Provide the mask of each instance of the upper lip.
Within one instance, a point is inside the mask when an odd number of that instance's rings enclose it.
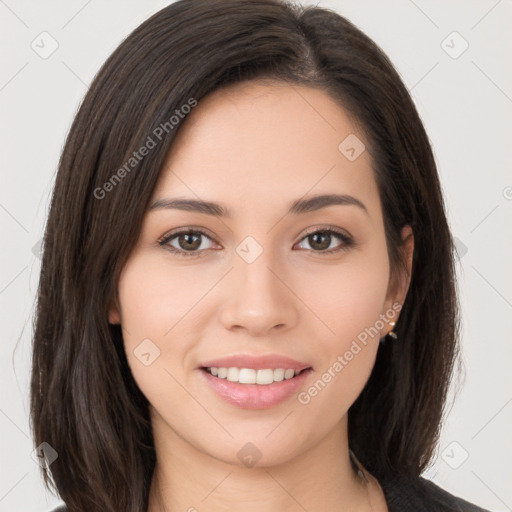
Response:
[[[237,355],[229,356],[213,360],[209,360],[201,363],[201,367],[229,368],[231,367],[253,369],[276,369],[280,368],[287,369],[301,370],[312,367],[311,365],[280,355],[269,354],[256,356],[246,355]]]

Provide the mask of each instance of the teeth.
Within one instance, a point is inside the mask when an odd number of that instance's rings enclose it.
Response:
[[[250,369],[240,369],[239,371],[238,380],[240,383],[247,384],[253,384],[257,383],[258,379],[257,373],[260,373],[254,370]],[[259,382],[260,384],[263,382]]]
[[[274,381],[278,382],[284,380],[285,372],[285,370],[283,369],[275,369],[273,373],[274,373]]]
[[[260,369],[256,371],[254,370],[245,370],[255,374],[255,383],[262,385],[267,385],[272,383],[276,380],[275,377],[275,371],[271,369]],[[243,382],[240,378],[240,382],[243,383]]]
[[[284,374],[284,378],[287,379],[293,378],[295,374],[293,369],[287,369]]]
[[[239,381],[239,377],[240,371],[238,368],[232,367],[227,369],[227,380],[233,382],[237,382]]]
[[[266,385],[285,380],[289,380],[300,373],[300,370],[279,368],[277,369],[261,369],[257,370],[253,369],[231,367],[229,368],[220,368],[212,367],[205,369],[212,375],[222,379],[226,379],[231,382],[238,382],[244,384],[253,384]]]

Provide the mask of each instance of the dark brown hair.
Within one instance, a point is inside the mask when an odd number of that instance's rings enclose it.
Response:
[[[268,78],[320,88],[337,100],[361,125],[372,161],[381,200],[391,268],[394,273],[400,264],[400,229],[409,223],[414,232],[415,246],[410,287],[395,330],[400,341],[381,343],[369,382],[349,411],[349,444],[359,459],[378,479],[398,475],[419,475],[433,456],[458,343],[458,308],[454,278],[454,253],[437,172],[429,140],[410,95],[390,61],[373,41],[341,15],[324,8],[302,7],[277,0],[180,0],[159,11],[130,34],[107,60],[95,78],[78,111],[63,148],[46,227],[35,321],[31,389],[31,425],[36,446],[47,441],[59,456],[43,474],[46,486],[53,486],[72,512],[145,512],[156,458],[146,399],[134,381],[126,359],[120,326],[108,324],[107,310],[116,297],[117,279],[139,235],[141,224],[165,158],[180,126],[168,129],[152,150],[127,171],[126,164],[137,150],[184,105],[190,105],[222,86],[246,80]]]

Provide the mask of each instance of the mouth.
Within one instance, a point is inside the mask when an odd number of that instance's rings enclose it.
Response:
[[[218,398],[232,406],[243,409],[269,409],[287,401],[304,387],[313,371],[313,366],[280,355],[270,354],[257,356],[249,355],[238,355],[202,362],[198,369],[206,385]]]
[[[253,384],[253,385],[266,386],[288,380],[294,379],[305,372],[312,370],[311,367],[301,369],[289,368],[264,368],[260,369],[232,367],[215,367],[202,367],[201,369],[210,375],[218,379],[223,379],[230,382],[248,385]]]
[[[219,398],[230,405],[245,409],[268,409],[288,400],[304,386],[313,370],[312,365],[278,354],[237,354],[229,356],[201,362],[198,368],[200,374],[209,388]]]

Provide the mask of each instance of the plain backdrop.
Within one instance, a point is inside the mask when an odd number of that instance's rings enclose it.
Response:
[[[395,64],[414,99],[434,147],[450,221],[459,251],[458,273],[463,319],[463,351],[464,371],[441,437],[436,460],[425,475],[452,493],[495,511],[512,511],[512,440],[510,433],[512,414],[512,342],[511,232],[512,192],[511,158],[512,112],[511,34],[512,4],[511,0],[453,1],[390,0],[356,1],[333,0],[316,2],[347,17],[378,43]],[[78,105],[99,67],[126,35],[168,2],[123,0],[53,0],[48,2],[0,0],[0,38],[3,56],[0,75],[1,159],[0,223],[2,240],[0,286],[1,341],[0,464],[0,512],[30,512],[50,510],[60,500],[46,492],[32,455],[33,446],[28,423],[28,388],[31,352],[31,317],[40,264],[38,250],[60,152]]]

